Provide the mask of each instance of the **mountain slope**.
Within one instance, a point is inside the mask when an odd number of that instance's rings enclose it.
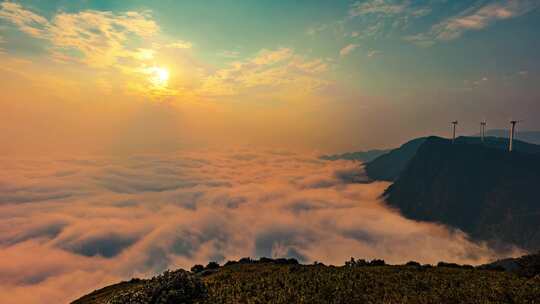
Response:
[[[514,244],[530,250],[540,250],[540,197],[537,188],[540,183],[540,155],[533,153],[526,153],[519,150],[509,153],[497,145],[472,144],[470,139],[464,138],[453,144],[448,140],[431,136],[419,147],[417,152],[396,180],[385,192],[387,203],[399,209],[406,217],[418,220],[439,222],[463,230],[476,239]],[[521,149],[533,152],[539,147],[523,145]]]
[[[391,150],[384,150],[376,149],[374,150],[363,151],[353,152],[349,152],[341,154],[328,155],[324,155],[320,157],[320,159],[333,161],[336,160],[354,160],[363,162],[367,162],[371,161],[380,156],[389,152]]]
[[[327,266],[317,263],[313,265],[285,264],[266,261],[254,261],[247,263],[230,263],[206,273],[193,274],[182,270],[173,271],[149,280],[134,280],[110,286],[96,291],[77,300],[72,304],[76,304],[181,303],[197,303],[201,304],[222,303],[347,303],[531,303],[540,298],[540,276],[522,276],[518,274],[489,270],[498,268],[486,266],[477,267],[440,263],[435,267],[411,262],[406,265],[386,265],[380,259],[369,262],[362,260],[351,260],[343,266]]]
[[[368,175],[371,179],[376,180],[395,181],[411,160],[415,156],[418,149],[425,141],[429,137],[420,137],[412,140],[393,150],[374,159],[366,164],[365,168]],[[479,137],[458,137],[455,143],[470,144],[476,144],[495,149],[508,150],[508,139],[500,137],[486,137],[483,143]],[[516,151],[531,153],[540,153],[540,145],[536,145],[518,140],[514,140],[514,146]]]

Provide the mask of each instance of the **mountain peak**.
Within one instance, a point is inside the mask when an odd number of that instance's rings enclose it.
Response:
[[[540,221],[540,206],[536,189],[540,181],[540,146],[519,142],[516,151],[508,152],[504,146],[504,141],[498,138],[488,138],[483,145],[478,138],[459,137],[454,145],[450,140],[437,137],[427,137],[397,176],[394,183],[385,191],[386,201],[389,205],[396,207],[407,217],[417,220],[439,222],[462,230],[468,233],[475,239],[518,246],[530,250],[540,249],[540,233],[537,228]]]

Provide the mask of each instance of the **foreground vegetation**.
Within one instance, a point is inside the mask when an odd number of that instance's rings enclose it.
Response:
[[[215,262],[204,267],[199,265],[192,268],[192,272],[181,270],[169,272],[149,280],[134,280],[110,286],[79,299],[74,304],[95,304],[108,303],[112,304],[137,303],[195,303],[199,304],[222,303],[540,303],[540,272],[528,271],[526,275],[502,271],[499,266],[476,267],[442,263],[436,266],[423,265],[413,262],[403,265],[386,265],[380,260],[369,262],[352,260],[339,267],[322,265],[318,263],[311,265],[300,265],[294,260],[276,260],[264,259],[257,261],[243,259],[238,262],[230,262],[220,268]]]

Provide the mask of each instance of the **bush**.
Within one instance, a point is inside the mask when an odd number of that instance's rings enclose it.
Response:
[[[199,273],[203,271],[205,270],[203,269],[205,269],[203,265],[197,264],[195,265],[190,269],[192,273]]]
[[[121,304],[144,303],[158,303],[166,304],[181,303],[190,304],[196,301],[207,297],[207,290],[202,281],[188,272],[183,270],[172,271],[174,272],[166,271],[161,275],[148,280],[144,280],[144,284],[140,287],[117,294],[107,301],[107,304]]]
[[[213,262],[209,262],[205,268],[207,270],[219,269],[220,265],[216,262],[212,261]]]
[[[438,263],[437,266],[438,267],[457,268],[461,268],[461,266],[455,263],[451,263],[443,262],[442,261]]]
[[[357,267],[368,266],[369,264],[366,260],[362,259],[355,260],[352,256],[350,260],[350,261],[345,262],[345,266],[348,267]]]
[[[280,265],[295,265],[299,264],[297,260],[293,258],[287,258],[289,259],[284,258],[274,259],[274,263]]]
[[[410,261],[405,264],[406,266],[421,267],[421,264],[415,261]]]
[[[228,261],[223,265],[225,266],[229,266],[237,264],[239,264],[239,262],[237,261],[231,260],[233,261]]]
[[[373,260],[368,264],[371,266],[385,266],[386,264],[384,260],[379,259],[375,259]]]
[[[241,264],[250,264],[254,262],[251,258],[247,257],[243,257],[245,258],[241,258],[238,262]]]
[[[259,260],[260,263],[273,263],[274,261],[273,259],[265,257],[261,257]]]

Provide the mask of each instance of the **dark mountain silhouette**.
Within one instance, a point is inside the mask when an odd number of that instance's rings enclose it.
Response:
[[[365,168],[366,172],[371,179],[376,180],[394,181],[405,168],[410,160],[415,156],[418,149],[425,141],[427,137],[420,137],[412,140],[393,150],[374,159],[366,164]],[[458,137],[456,140],[457,143],[468,144],[480,144],[487,147],[504,150],[508,150],[508,139],[500,137],[486,137],[482,144],[480,137]],[[528,153],[540,153],[540,146],[518,140],[514,141],[515,150]]]
[[[521,257],[515,258],[508,258],[500,260],[484,265],[479,266],[480,269],[501,270],[517,274],[517,275],[530,278],[540,275],[540,251],[539,253],[527,255]]]
[[[320,159],[333,161],[336,160],[354,160],[363,162],[367,162],[371,161],[380,156],[389,152],[391,150],[382,150],[376,149],[374,150],[363,151],[353,152],[349,152],[341,154],[328,155],[324,155],[320,157]]]
[[[394,181],[405,167],[413,156],[415,155],[418,148],[424,142],[426,138],[418,138],[408,142],[397,148],[389,152],[378,157],[372,161],[366,164],[365,168],[366,172],[371,179],[377,180]]]
[[[510,153],[506,149],[506,145],[503,139],[489,138],[485,144],[481,144],[478,138],[460,137],[453,145],[450,140],[429,136],[418,148],[415,154],[407,163],[393,183],[385,192],[386,202],[390,205],[399,209],[404,216],[417,220],[439,222],[465,231],[474,239],[490,241],[505,244],[514,244],[526,249],[533,250],[540,250],[540,196],[537,188],[540,182],[540,146],[516,141],[516,150]],[[405,158],[409,156],[408,151],[396,163],[396,167],[402,166]],[[369,168],[374,163],[381,162],[382,156],[365,166]],[[372,178],[373,173],[367,170]],[[398,153],[399,149],[390,153]],[[386,166],[392,166],[387,161]]]
[[[516,138],[522,141],[535,144],[540,144],[540,131],[522,131],[518,130],[516,133]],[[486,131],[486,136],[495,137],[508,138],[509,136],[509,130],[507,129],[492,129]],[[475,136],[479,136],[478,132]]]

